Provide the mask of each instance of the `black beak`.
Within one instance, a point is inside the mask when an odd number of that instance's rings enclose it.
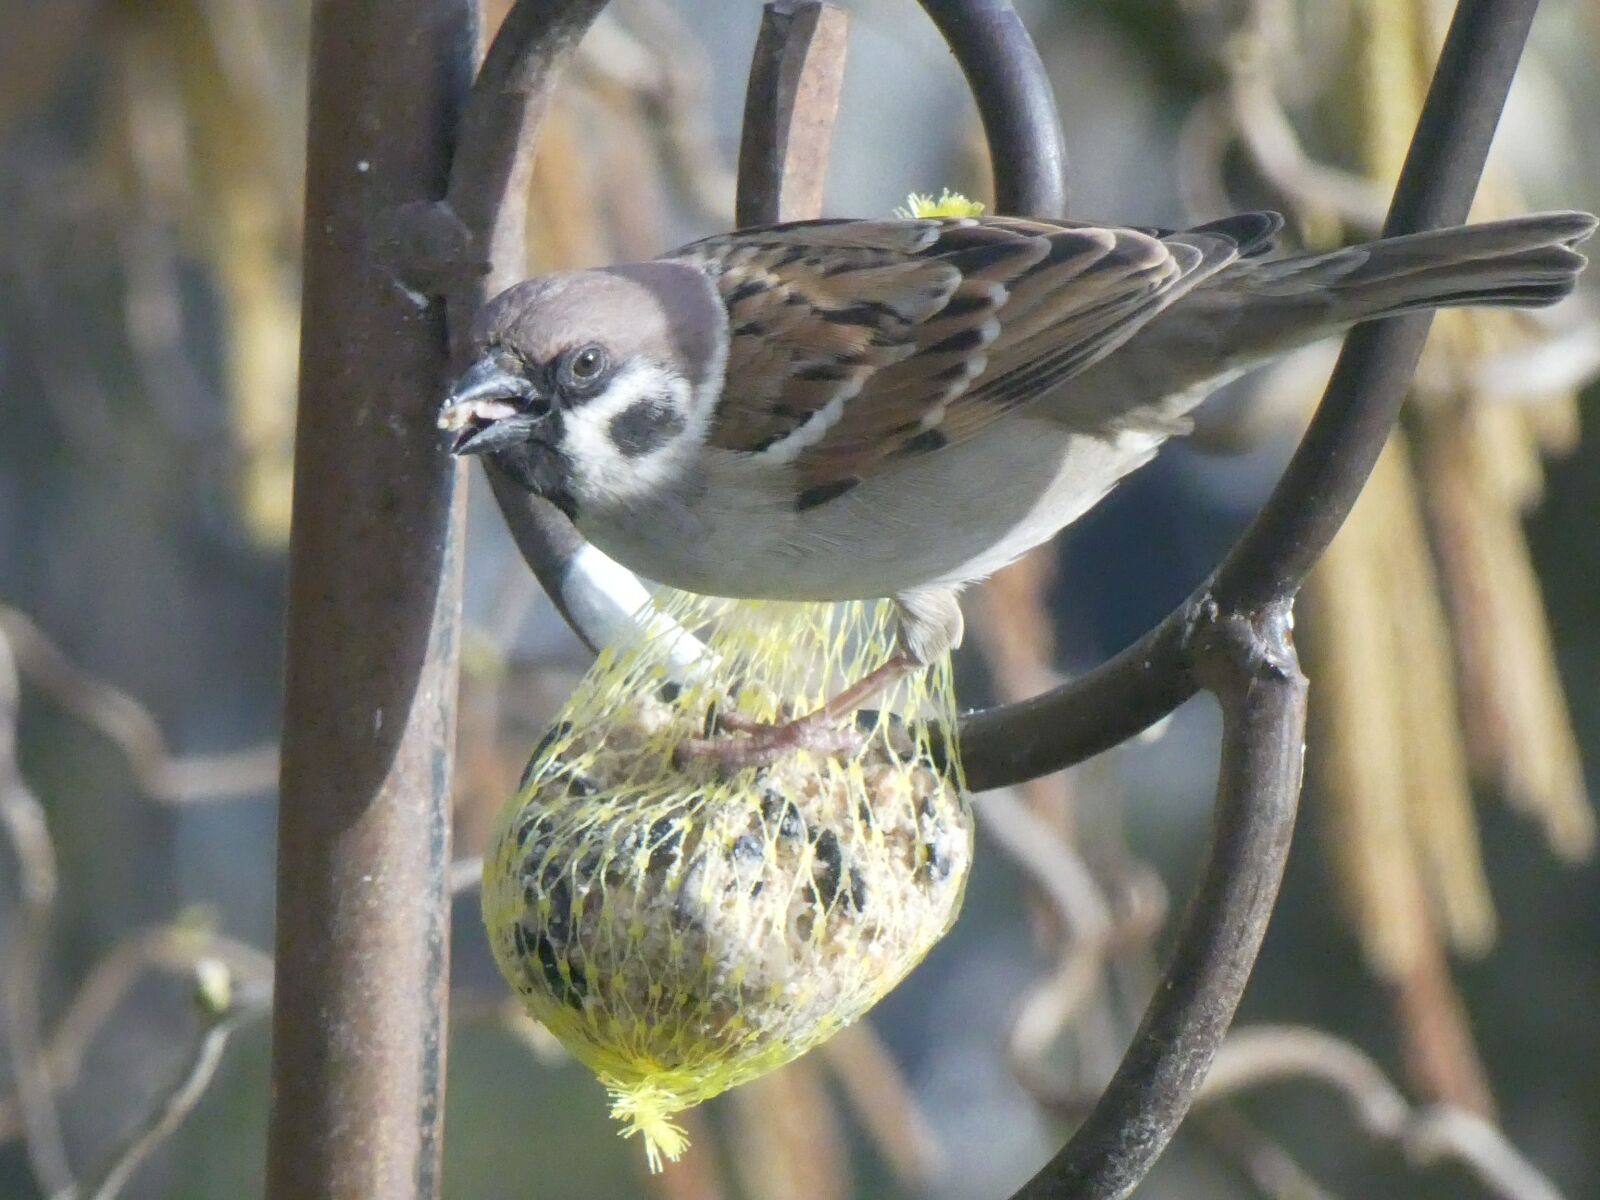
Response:
[[[532,380],[510,369],[495,357],[484,357],[472,366],[458,381],[442,406],[438,420],[439,428],[456,433],[451,446],[452,454],[479,454],[505,448],[525,439],[535,421],[546,411],[548,404]]]

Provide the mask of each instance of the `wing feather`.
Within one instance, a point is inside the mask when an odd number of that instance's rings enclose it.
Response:
[[[1280,222],[1274,214],[1246,214],[1182,233],[1007,217],[871,221],[815,221],[743,231],[688,246],[676,256],[695,262],[715,280],[729,311],[731,338],[727,380],[710,433],[712,445],[793,463],[797,488],[807,497],[832,496],[909,456],[930,453],[975,435],[997,419],[1045,394],[1122,344],[1169,304],[1240,256],[1263,251]]]

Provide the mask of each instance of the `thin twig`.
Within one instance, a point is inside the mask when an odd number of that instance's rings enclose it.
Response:
[[[278,752],[274,743],[221,754],[174,756],[156,719],[147,706],[129,694],[78,666],[23,611],[0,605],[0,628],[13,646],[19,672],[69,712],[110,740],[121,751],[141,789],[154,800],[176,804],[229,799],[272,792],[277,784]]]
[[[1454,1161],[1465,1167],[1494,1195],[1505,1200],[1562,1200],[1560,1191],[1507,1141],[1494,1125],[1478,1115],[1448,1104],[1413,1108],[1375,1062],[1355,1046],[1324,1031],[1294,1026],[1254,1026],[1231,1034],[1219,1052],[1198,1100],[1208,1105],[1249,1090],[1284,1081],[1311,1079],[1332,1088],[1346,1103],[1358,1126],[1373,1139],[1396,1145],[1412,1165],[1424,1168]]]
[[[655,76],[649,79],[633,79],[632,84],[650,104],[656,115],[664,162],[670,175],[698,209],[703,219],[725,226],[733,217],[737,172],[720,151],[707,104],[707,84],[713,73],[703,46],[686,27],[680,14],[664,0],[636,0],[624,13],[637,46],[649,53]],[[599,67],[595,56],[585,56],[585,66]]]
[[[201,959],[215,959],[227,965],[248,986],[270,990],[272,969],[270,957],[255,947],[211,931],[193,928],[180,922],[140,932],[124,940],[96,962],[46,1039],[42,1054],[44,1073],[51,1093],[62,1093],[76,1084],[86,1050],[115,1013],[120,1002],[143,972],[152,968],[189,975]],[[21,1132],[22,1107],[18,1097],[0,1097],[0,1144]]]
[[[1242,144],[1263,178],[1288,196],[1313,211],[1333,212],[1350,231],[1365,237],[1374,236],[1381,227],[1387,209],[1382,189],[1363,177],[1314,160],[1304,149],[1269,80],[1258,67],[1242,68],[1232,78],[1226,93],[1227,104]]]
[[[821,1046],[822,1057],[904,1190],[914,1194],[929,1190],[944,1173],[947,1158],[912,1089],[886,1046],[867,1020],[841,1030]]]
[[[184,1070],[162,1094],[90,1181],[53,1192],[51,1200],[114,1200],[142,1164],[175,1132],[203,1096],[220,1064],[229,1038],[241,1027],[268,1014],[269,1004],[262,993],[251,989],[237,989],[243,994],[231,996],[214,1009],[204,998],[201,1003],[202,1027]],[[210,981],[202,980],[198,986],[234,991],[232,980]],[[212,966],[226,970],[208,959],[200,967]]]
[[[1008,1036],[1008,1054],[1013,1071],[1029,1090],[1039,1093],[1053,1091],[1041,1065],[1062,1030],[1093,993],[1100,980],[1106,953],[1113,939],[1114,924],[1109,904],[1083,859],[1046,822],[1011,793],[1003,790],[983,794],[974,805],[983,829],[1036,886],[1060,922],[1062,947],[1059,961],[1049,977],[1025,996]]]
[[[1201,1107],[1198,1102],[1188,1125],[1223,1155],[1268,1200],[1335,1200],[1291,1155],[1286,1148],[1233,1108],[1220,1104]]]
[[[17,1089],[17,1105],[32,1170],[41,1187],[50,1193],[73,1185],[43,1051],[39,1008],[44,952],[58,886],[56,857],[43,808],[22,777],[16,756],[16,721],[20,694],[16,661],[5,627],[0,625],[0,826],[18,865],[20,926],[0,960],[0,1022]]]

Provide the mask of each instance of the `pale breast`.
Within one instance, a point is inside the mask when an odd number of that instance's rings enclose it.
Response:
[[[649,579],[713,595],[791,599],[840,599],[880,597],[931,586],[965,583],[993,572],[1050,537],[1093,505],[1122,477],[1152,456],[1162,437],[1146,431],[1123,431],[1105,438],[1069,432],[1052,422],[1018,417],[1001,423],[968,442],[907,460],[898,470],[874,477],[836,498],[797,512],[788,489],[774,489],[771,465],[752,466],[747,457],[725,455],[712,466],[712,487],[660,496],[654,504],[611,513],[580,513],[579,528],[606,553]]]

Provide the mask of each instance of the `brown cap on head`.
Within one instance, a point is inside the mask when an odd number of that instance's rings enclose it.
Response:
[[[616,361],[644,358],[676,366],[698,389],[722,366],[727,324],[726,311],[712,284],[699,269],[680,263],[658,261],[544,276],[512,286],[485,305],[475,321],[473,335],[479,349],[503,345],[531,363],[546,363],[570,348],[593,342],[603,345]]]

